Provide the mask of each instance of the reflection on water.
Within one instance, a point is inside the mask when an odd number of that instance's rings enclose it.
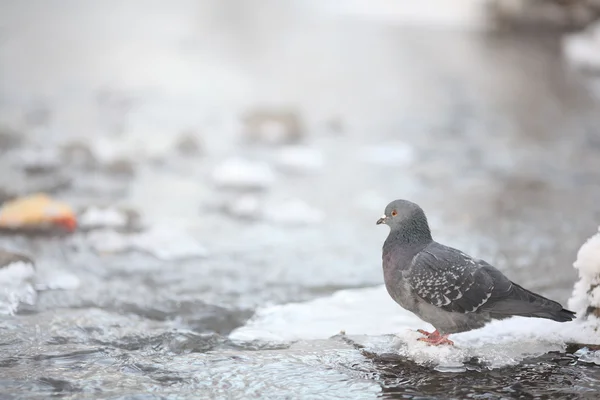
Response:
[[[19,141],[2,127],[0,198],[44,189],[79,208],[116,204],[138,212],[148,227],[170,226],[206,248],[205,258],[158,259],[149,251],[97,252],[97,232],[80,232],[68,238],[1,236],[0,247],[32,255],[42,281],[56,274],[78,279],[80,285],[59,285],[69,290],[40,292],[35,306],[23,305],[17,316],[0,318],[0,384],[6,397],[34,399],[58,398],[283,398],[468,397],[579,398],[598,388],[599,370],[564,351],[524,360],[519,364],[490,371],[474,360],[463,373],[443,372],[362,347],[342,337],[314,339],[307,325],[292,344],[228,336],[247,322],[258,308],[325,297],[341,289],[381,285],[380,248],[387,232],[373,224],[389,200],[403,196],[424,205],[437,239],[489,260],[522,285],[565,303],[576,277],[571,264],[580,245],[598,226],[600,102],[588,91],[585,81],[563,67],[554,38],[433,31],[347,17],[312,16],[311,7],[184,1],[170,5],[141,2],[85,4],[76,2],[0,2],[0,123],[23,134]],[[286,152],[275,145],[246,140],[241,117],[264,109],[302,121],[300,142],[316,152]],[[214,169],[223,162],[235,157],[266,162],[274,179],[265,187],[241,190],[247,202],[237,203],[241,191],[214,185]],[[44,150],[37,173],[32,176],[18,160],[38,147]],[[299,208],[319,216],[306,225],[285,214]],[[353,314],[332,309],[330,335],[335,335],[336,317]],[[352,334],[366,333],[370,327],[355,319]],[[197,143],[197,152],[181,152],[181,143]],[[260,210],[260,218],[243,218],[247,208]],[[279,133],[271,124],[267,134]]]

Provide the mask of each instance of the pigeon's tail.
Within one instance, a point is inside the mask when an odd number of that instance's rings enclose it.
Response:
[[[567,322],[573,320],[576,316],[574,312],[563,308],[561,304],[525,289],[513,282],[511,290],[509,295],[495,303],[489,311],[492,317],[501,319],[511,316],[517,316],[543,318],[561,322]]]

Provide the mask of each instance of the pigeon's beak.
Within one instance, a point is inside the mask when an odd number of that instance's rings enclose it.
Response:
[[[382,217],[377,220],[376,225],[382,224],[387,222],[387,218],[384,214]]]

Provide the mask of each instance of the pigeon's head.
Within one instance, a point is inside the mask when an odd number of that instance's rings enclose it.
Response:
[[[387,205],[383,216],[377,220],[377,225],[382,224],[386,224],[393,230],[403,227],[410,226],[421,228],[427,228],[429,231],[427,220],[423,210],[415,203],[405,200],[400,199],[393,201]]]

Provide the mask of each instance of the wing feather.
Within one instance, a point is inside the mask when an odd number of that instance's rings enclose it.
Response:
[[[495,286],[493,277],[486,271],[487,267],[492,267],[484,261],[475,259],[455,249],[434,243],[415,256],[406,277],[415,294],[428,303],[450,312],[470,313],[475,312],[484,307],[489,300],[493,298]]]

